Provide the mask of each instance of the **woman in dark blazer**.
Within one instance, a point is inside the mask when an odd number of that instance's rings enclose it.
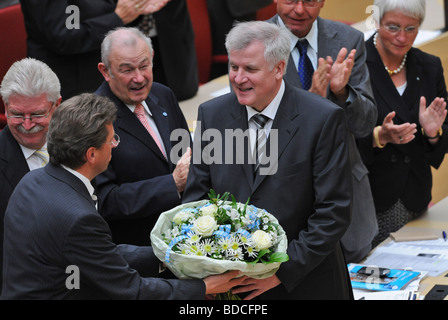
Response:
[[[370,72],[371,82],[378,109],[377,125],[370,136],[359,140],[359,149],[367,166],[376,209],[379,227],[379,233],[373,242],[373,247],[388,237],[390,233],[396,231],[409,221],[415,219],[425,212],[431,200],[432,177],[431,166],[438,169],[448,149],[448,123],[446,119],[446,104],[447,92],[441,62],[439,58],[412,47],[425,13],[425,0],[402,1],[398,0],[376,0],[374,4],[379,8],[379,18],[377,22],[377,32],[366,42],[367,54],[367,64]]]

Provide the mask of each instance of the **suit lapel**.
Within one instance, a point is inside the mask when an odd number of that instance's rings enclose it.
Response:
[[[267,151],[271,155],[270,145],[278,145],[278,153],[277,158],[271,159],[272,163],[269,164],[270,170],[269,174],[262,175],[258,174],[256,175],[252,190],[255,191],[268,175],[275,174],[274,170],[278,169],[278,162],[293,136],[294,136],[299,127],[294,120],[299,116],[299,111],[297,107],[300,103],[300,98],[294,95],[294,91],[286,84],[285,92],[280,104],[272,126],[270,134],[267,143]],[[271,139],[275,136],[272,130],[276,130],[278,134],[276,141]]]
[[[165,148],[166,153],[169,158],[170,150],[171,152],[171,148],[170,133],[171,135],[168,117],[170,116],[165,108],[158,103],[158,99],[155,95],[150,94],[146,100],[146,102],[152,114],[152,116],[155,122]],[[165,158],[158,147],[157,148],[159,157]]]
[[[0,163],[1,169],[3,171],[6,178],[9,182],[13,189],[17,185],[24,175],[30,171],[27,163],[25,158],[19,145],[12,135],[7,125],[3,130],[4,137],[6,142],[0,146],[3,149],[1,153],[3,155],[0,160],[3,164]]]
[[[75,191],[80,194],[85,198],[91,203],[93,207],[95,207],[95,203],[92,198],[83,182],[78,178],[68,171],[60,167],[54,165],[49,162],[44,168],[47,174],[67,184]]]
[[[322,18],[318,17],[317,22],[318,20],[318,54],[317,52],[318,57],[326,58],[327,56],[331,56],[335,60],[342,46],[341,42],[336,38],[337,32],[335,29],[330,27],[329,22]]]
[[[403,98],[407,110],[406,114],[410,114],[412,122],[417,122],[419,115],[419,107],[416,108],[415,106],[419,106],[420,102],[419,101],[420,97],[424,94],[421,91],[422,86],[420,82],[422,72],[421,71],[421,65],[414,53],[414,49],[411,49],[408,53],[406,68],[407,76],[407,86],[402,98]]]
[[[233,164],[242,163],[242,166],[233,166],[236,167],[241,168],[243,176],[244,175],[249,186],[252,186],[254,179],[254,169],[252,161],[252,159],[247,157],[251,156],[252,152],[241,152],[241,150],[237,150],[235,145],[233,148]],[[231,119],[225,129],[229,129],[235,132],[235,130],[241,130],[244,132],[248,132],[247,110],[245,106],[240,105],[237,101],[235,96],[235,100],[234,109],[230,113]],[[244,148],[244,151],[250,151],[250,142],[247,143],[247,148]],[[223,139],[223,148],[225,148],[225,139]],[[224,134],[225,137],[225,131]]]

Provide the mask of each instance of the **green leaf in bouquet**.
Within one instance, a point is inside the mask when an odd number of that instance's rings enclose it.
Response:
[[[275,252],[271,254],[270,258],[270,262],[285,262],[289,260],[289,256],[285,253],[279,252]]]
[[[269,253],[270,253],[270,250],[268,249],[263,249],[259,251],[257,258],[254,261],[250,262],[246,262],[249,264],[255,264],[259,262],[262,258],[264,256]]]
[[[227,201],[229,197],[230,193],[231,192],[225,192],[222,196],[218,194],[217,196],[216,193],[213,189],[210,189],[210,191],[208,195],[210,199],[210,203],[215,204],[217,204],[222,201],[223,202]]]
[[[228,292],[218,294],[215,296],[215,300],[241,300],[241,298],[237,295],[232,293],[231,291],[226,291]]]

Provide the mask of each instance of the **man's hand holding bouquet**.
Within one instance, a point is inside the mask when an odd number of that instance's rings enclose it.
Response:
[[[233,196],[226,192],[223,196],[217,196],[212,189],[209,195],[210,200],[205,200],[183,204],[161,214],[151,234],[151,239],[154,253],[179,279],[198,278],[203,279],[211,275],[221,274],[231,270],[239,270],[241,275],[257,279],[268,278],[275,274],[281,263],[289,259],[286,253],[288,245],[286,235],[276,218],[266,211],[249,204],[249,199],[245,204],[237,202]],[[227,201],[230,195],[233,201]]]

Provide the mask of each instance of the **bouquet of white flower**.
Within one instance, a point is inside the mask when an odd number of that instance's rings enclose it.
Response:
[[[210,275],[220,274],[230,270],[240,270],[245,275],[255,278],[265,278],[275,274],[281,263],[289,260],[286,250],[288,245],[286,235],[276,218],[266,211],[248,204],[249,200],[244,204],[236,202],[232,195],[232,201],[227,201],[230,193],[226,193],[221,197],[212,190],[209,195],[210,200],[198,201],[182,205],[161,214],[151,234],[151,239],[154,252],[179,279],[192,278],[204,278]]]

